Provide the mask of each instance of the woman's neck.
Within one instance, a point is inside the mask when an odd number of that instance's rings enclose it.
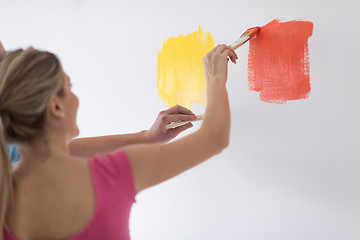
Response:
[[[36,169],[37,167],[46,163],[60,161],[65,158],[70,156],[68,148],[65,139],[57,137],[44,137],[35,139],[31,143],[21,144],[20,143],[21,161],[16,171],[27,171],[32,169]]]

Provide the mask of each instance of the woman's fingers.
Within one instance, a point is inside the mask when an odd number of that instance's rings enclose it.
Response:
[[[211,50],[208,54],[212,54],[222,45],[220,44],[219,44]]]
[[[227,46],[227,50],[228,48],[233,54],[236,58],[237,59],[238,59],[237,55],[234,49],[233,49],[229,46]]]
[[[236,59],[238,58],[236,53],[235,52],[231,47],[227,46],[226,47],[222,53],[222,55],[226,55],[225,56],[230,58],[233,63],[236,63]]]
[[[235,52],[231,47],[224,44],[220,44],[222,45],[218,45],[216,49],[213,53],[213,55],[217,56],[220,55],[226,55],[226,57],[229,57],[233,63],[236,63],[236,59],[238,58],[236,53]]]
[[[232,58],[233,56],[234,60],[238,59],[238,57],[234,49],[233,49],[229,46],[227,46],[227,50],[228,49],[233,53]]]
[[[168,123],[182,121],[192,121],[197,119],[198,118],[194,115],[177,114],[170,114],[172,115],[168,115],[164,117],[164,122],[168,124]]]
[[[214,55],[216,55],[216,56],[221,54],[227,47],[225,44],[223,44],[219,45],[219,47],[214,51]]]
[[[228,47],[224,50],[229,52],[226,53],[229,58],[230,56],[231,61],[234,63],[236,63],[236,59],[238,58],[236,52],[235,54],[234,48],[233,50],[230,46],[226,46]]]
[[[179,105],[176,105],[164,111],[167,114],[180,114],[178,113],[190,115],[195,115],[192,111],[186,108]]]

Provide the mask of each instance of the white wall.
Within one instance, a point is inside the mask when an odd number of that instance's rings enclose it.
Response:
[[[130,228],[132,239],[260,239],[292,240],[299,239],[360,239],[360,170],[359,137],[360,133],[359,92],[359,58],[360,54],[359,3],[350,0],[338,1],[189,1],[99,1],[72,0],[52,1],[0,0],[0,38],[7,49],[31,46],[55,52],[61,58],[65,69],[72,78],[74,89],[81,100],[78,121],[82,136],[90,136],[133,132],[149,128],[159,112],[166,107],[159,97],[156,85],[157,52],[167,38],[196,31],[199,25],[203,25],[203,30],[211,32],[216,43],[230,43],[249,27],[265,24],[276,18],[286,21],[296,19],[305,19],[314,22],[313,36],[309,40],[311,85],[312,89],[309,99],[278,105],[261,102],[257,93],[248,91],[247,80],[247,45],[238,50],[239,60],[237,65],[229,67],[228,87],[232,113],[231,144],[225,151],[197,167],[167,182],[140,193],[132,210]],[[204,109],[196,106],[195,113],[200,114]]]

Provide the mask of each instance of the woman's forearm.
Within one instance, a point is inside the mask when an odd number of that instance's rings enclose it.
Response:
[[[96,154],[104,154],[110,152],[128,145],[135,144],[148,143],[149,139],[146,130],[140,132],[131,134],[124,134],[104,136],[97,137],[83,138],[74,139],[73,141],[68,144],[69,150],[71,155],[79,157],[92,157]]]
[[[226,81],[209,81],[207,89],[207,97],[208,95],[207,105],[202,126],[202,128],[211,133],[214,141],[218,144],[220,148],[226,147],[229,143],[230,123],[230,112],[229,105],[228,96],[226,88]]]

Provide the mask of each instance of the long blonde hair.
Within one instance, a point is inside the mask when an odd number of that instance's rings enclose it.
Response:
[[[0,58],[0,228],[2,232],[7,212],[11,208],[14,197],[14,185],[12,177],[12,168],[8,153],[6,146],[7,143],[29,143],[34,139],[42,136],[46,111],[50,98],[55,94],[62,97],[64,94],[64,80],[65,76],[59,59],[53,54],[48,52],[35,50],[31,47],[25,50],[20,49],[8,53]],[[0,240],[4,239],[1,232]]]

